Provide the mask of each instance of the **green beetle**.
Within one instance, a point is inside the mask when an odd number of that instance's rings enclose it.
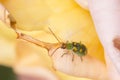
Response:
[[[80,42],[81,43],[75,42],[69,42],[67,41],[66,43],[62,43],[61,49],[62,48],[63,49],[72,50],[73,51],[72,55],[73,54],[72,62],[74,59],[74,53],[78,55],[78,57],[79,55],[82,62],[82,57],[86,55],[87,53],[87,49],[85,45]],[[69,54],[68,53],[64,53],[62,56],[62,58],[65,54]]]
[[[58,42],[62,44],[63,45],[59,48],[66,49],[69,51],[73,51],[72,54],[73,54],[72,61],[74,60],[74,53],[78,55],[78,57],[79,55],[82,62],[83,59],[81,58],[87,54],[87,47],[83,44],[80,42],[81,43],[75,42],[68,42],[68,41],[65,43],[61,43],[57,37],[53,32],[50,27],[49,29],[54,36],[58,41]],[[67,53],[65,53],[61,56],[62,58],[65,54],[69,54]],[[53,52],[52,56],[54,53],[58,48]]]

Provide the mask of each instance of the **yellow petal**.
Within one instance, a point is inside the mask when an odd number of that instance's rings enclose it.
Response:
[[[16,38],[15,40],[16,36],[16,35],[14,31],[6,26],[1,20],[0,23],[0,64],[9,66],[13,66],[15,62],[16,58],[16,54],[15,50],[16,48],[15,49],[16,45],[15,47]]]
[[[17,22],[18,27],[17,25],[17,27],[24,30],[41,30],[44,26],[46,24],[44,24],[47,18],[51,15],[51,11],[47,5],[44,0],[27,1],[23,0],[18,0],[20,1],[16,0],[4,0],[6,1],[2,1],[2,2],[9,11],[13,16],[16,20]]]

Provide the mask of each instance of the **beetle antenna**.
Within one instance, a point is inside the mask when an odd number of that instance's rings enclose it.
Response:
[[[60,44],[61,42],[55,34],[51,29],[52,28],[48,27],[50,31],[57,40]]]

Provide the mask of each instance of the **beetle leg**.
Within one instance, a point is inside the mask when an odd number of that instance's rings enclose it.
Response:
[[[53,56],[56,51],[56,50],[60,47],[56,48],[50,56]]]
[[[72,63],[74,60],[74,54],[72,52]]]
[[[65,53],[60,56],[62,57],[66,54],[67,54],[69,53]]]
[[[69,53],[68,49],[64,54],[61,55],[62,58],[64,55]]]
[[[81,63],[83,60],[82,56],[81,55],[80,57]]]

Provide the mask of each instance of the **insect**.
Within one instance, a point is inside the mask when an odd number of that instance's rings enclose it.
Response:
[[[81,62],[83,59],[81,58],[87,54],[87,47],[83,44],[81,42],[77,43],[79,42],[71,42],[67,41],[66,43],[62,42],[60,42],[60,41],[51,29],[49,26],[49,29],[54,36],[58,41],[58,42],[62,44],[60,47],[62,49],[67,49],[69,51],[66,53],[62,53],[64,54],[60,57],[62,57],[66,54],[68,54],[71,50],[72,52],[72,56],[73,54],[72,61],[74,60],[74,54],[78,54],[76,55],[80,56]],[[52,53],[53,56],[54,53],[58,48]]]

